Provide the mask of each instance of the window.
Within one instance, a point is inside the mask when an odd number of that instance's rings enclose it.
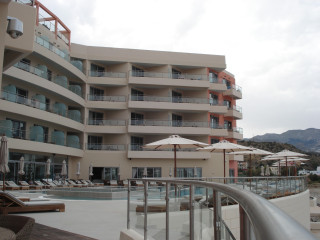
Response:
[[[211,128],[216,129],[219,127],[219,118],[215,116],[212,116],[211,114],[210,118],[210,122]]]
[[[50,111],[50,99],[49,98],[45,98],[46,110],[46,111]]]
[[[161,168],[159,167],[147,167],[147,176],[145,177],[152,178],[157,178],[161,177]],[[144,167],[133,167],[132,170],[132,177],[135,178],[142,178],[144,173]]]
[[[180,115],[172,114],[172,126],[177,127],[181,127],[182,125],[182,116]]]
[[[229,89],[231,88],[231,82],[225,79],[223,79],[223,83],[226,84],[228,90]]]
[[[209,94],[210,98],[210,105],[218,105],[218,96],[212,93]]]
[[[90,96],[89,100],[92,101],[103,101],[104,91],[104,90],[98,88],[90,87]]]
[[[89,125],[103,125],[103,113],[99,112],[97,112],[89,111]]]
[[[105,68],[95,64],[91,64],[91,76],[96,77],[100,77],[104,75],[105,69]]]
[[[231,108],[231,101],[227,100],[224,100],[224,105],[227,106],[228,109]]]
[[[182,102],[182,94],[178,92],[174,91],[172,91],[172,102],[173,102],[177,103]]]
[[[136,113],[132,112],[131,115],[131,125],[137,125],[139,126],[144,125],[144,115],[139,113]]]
[[[88,150],[101,150],[102,146],[103,139],[102,136],[93,136],[89,135],[88,138]]]
[[[214,72],[209,72],[209,79],[210,83],[218,83],[218,78],[217,74],[213,73]]]
[[[201,177],[202,177],[202,168],[177,168],[177,177],[184,178]]]
[[[224,125],[225,129],[232,130],[232,122],[228,121],[224,121]]]
[[[144,70],[140,68],[133,66],[132,67],[132,76],[137,77],[144,77]]]
[[[25,104],[25,106],[28,102],[28,91],[17,87],[16,90],[17,103]]]
[[[104,168],[104,179],[107,180],[118,180],[119,174],[119,168],[117,167],[108,167]]]
[[[12,133],[12,137],[15,138],[25,139],[26,137],[26,122],[21,121],[7,118],[7,120],[11,120],[13,124]]]
[[[181,71],[174,69],[172,69],[172,78],[174,79],[178,79],[183,78]]]
[[[20,69],[24,70],[29,72],[30,71],[30,67],[31,61],[28,59],[25,58],[21,60],[19,61],[21,62],[17,63]]]
[[[214,144],[219,142],[219,139],[213,138],[211,138],[210,141],[211,144]]]
[[[131,100],[134,101],[143,101],[144,99],[144,93],[141,91],[135,89],[131,89]]]
[[[139,151],[142,150],[143,140],[143,138],[142,137],[132,136],[131,137],[131,150],[135,151]]]

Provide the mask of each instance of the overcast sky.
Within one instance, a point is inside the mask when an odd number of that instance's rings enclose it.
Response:
[[[62,20],[72,32],[71,42],[87,45],[112,47],[213,54],[226,55],[227,70],[235,75],[237,84],[243,88],[243,99],[238,101],[238,105],[243,108],[243,120],[238,121],[238,126],[243,128],[245,138],[266,133],[281,133],[291,129],[320,128],[320,0],[178,0],[90,0],[39,0]]]

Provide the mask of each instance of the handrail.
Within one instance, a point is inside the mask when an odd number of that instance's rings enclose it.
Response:
[[[295,220],[289,216],[280,209],[265,199],[251,192],[237,189],[237,188],[224,184],[212,182],[207,182],[196,180],[182,180],[163,178],[146,178],[138,180],[143,182],[145,190],[143,194],[147,194],[146,190],[150,181],[154,182],[155,181],[163,183],[176,185],[178,184],[190,187],[190,239],[194,239],[193,232],[193,218],[192,220],[193,210],[192,203],[194,200],[192,190],[195,186],[213,189],[215,197],[214,211],[215,223],[212,225],[216,226],[217,221],[220,220],[217,212],[221,211],[221,206],[216,198],[220,196],[218,193],[223,193],[229,196],[239,203],[240,217],[240,225],[244,226],[241,230],[241,239],[271,240],[278,239],[302,239],[307,240],[316,239],[312,234]],[[127,227],[130,228],[130,204],[129,206],[130,185],[129,184],[128,193],[128,220]],[[147,223],[147,212],[146,210],[148,206],[147,198],[145,195],[144,207],[145,221],[143,222]],[[219,239],[219,231],[219,227],[215,227],[215,239]],[[144,228],[144,239],[147,239],[147,227],[145,224]],[[166,231],[168,231],[169,225],[167,221],[166,226]],[[138,179],[128,179],[129,183]],[[166,208],[168,208],[168,200],[166,196]],[[166,211],[166,218],[167,220],[169,212]],[[168,187],[166,187],[166,191],[168,191]]]

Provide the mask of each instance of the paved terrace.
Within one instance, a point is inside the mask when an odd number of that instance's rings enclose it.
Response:
[[[105,240],[118,240],[120,235],[120,231],[126,228],[126,220],[127,200],[62,200],[58,199],[65,204],[66,208],[65,212],[50,212],[34,213],[16,214],[19,215],[31,217],[35,219],[36,223],[48,226],[62,230],[86,236],[94,239]],[[80,239],[75,234],[73,238],[66,233],[66,238],[46,238],[49,239]],[[43,235],[44,227],[40,225],[35,228],[40,231]],[[25,196],[26,194],[20,192],[21,196]]]

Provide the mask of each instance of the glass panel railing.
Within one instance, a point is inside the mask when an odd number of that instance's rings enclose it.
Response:
[[[125,145],[119,144],[106,144],[94,143],[91,143],[87,144],[87,150],[92,150],[109,151],[125,151]]]
[[[94,95],[90,95],[90,93],[88,96],[88,100],[91,101],[99,101],[116,102],[126,102],[126,96],[110,96]]]
[[[130,125],[135,126],[154,126],[173,127],[193,127],[208,128],[210,123],[206,122],[186,121],[178,121],[158,120],[154,120],[148,119],[150,120],[138,119],[131,119],[129,122]]]
[[[109,126],[126,126],[126,120],[112,120],[96,119],[89,119],[88,121],[88,125],[92,125]]]
[[[53,52],[62,58],[69,62],[70,60],[70,55],[66,52],[68,51],[63,51],[53,45],[53,44],[46,40],[38,36],[35,36],[35,42],[40,45],[44,47],[52,52]]]
[[[100,77],[117,78],[126,78],[127,76],[128,75],[124,72],[113,72],[97,71],[89,71],[90,76],[93,77]]]

